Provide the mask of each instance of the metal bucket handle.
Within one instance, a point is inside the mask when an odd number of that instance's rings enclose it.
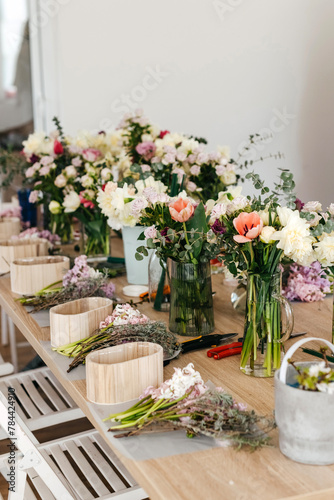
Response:
[[[288,360],[290,359],[300,346],[310,341],[320,341],[326,344],[332,351],[334,354],[334,345],[330,342],[324,339],[312,337],[308,338],[305,338],[298,341],[293,345],[292,345],[286,353],[281,364],[281,366],[279,372],[279,380],[285,384],[286,384],[286,378],[287,370],[289,365]]]

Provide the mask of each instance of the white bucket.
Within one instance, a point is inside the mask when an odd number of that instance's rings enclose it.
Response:
[[[140,246],[146,246],[145,241],[138,241],[138,237],[146,228],[142,226],[128,227],[124,226],[122,229],[124,252],[125,261],[127,276],[127,280],[129,284],[144,285],[148,285],[148,269],[149,257],[152,251],[150,249],[148,258],[144,256],[143,260],[139,261],[135,259],[136,249]]]
[[[334,463],[334,395],[318,392],[306,391],[286,384],[293,384],[296,380],[296,370],[287,362],[301,345],[307,342],[316,340],[326,344],[334,353],[334,345],[326,340],[318,338],[308,338],[297,341],[285,354],[280,370],[275,372],[275,417],[279,432],[279,444],[281,452],[290,459],[301,463],[317,465],[328,465]],[[309,362],[299,362],[297,366],[307,366],[315,363]]]

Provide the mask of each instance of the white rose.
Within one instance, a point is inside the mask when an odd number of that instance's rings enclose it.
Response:
[[[63,203],[63,207],[65,208],[64,212],[69,213],[76,211],[77,209],[80,205],[80,198],[78,194],[74,191],[72,191],[68,194],[67,194],[65,198]]]
[[[306,203],[305,203],[303,207],[302,211],[307,212],[318,212],[322,210],[322,206],[320,202],[318,201],[310,201]]]
[[[54,182],[55,186],[59,187],[57,188],[62,188],[66,186],[67,182],[67,181],[66,177],[62,174],[61,174],[57,176]]]
[[[334,217],[334,203],[331,203],[329,207],[328,206],[328,210],[332,217],[333,215]]]
[[[218,149],[218,151],[222,157],[226,158],[227,161],[229,161],[231,156],[230,155],[230,147],[225,145],[226,146],[218,146],[217,151]]]
[[[96,168],[91,165],[88,163],[86,163],[85,166],[85,170],[87,173],[88,174],[95,175],[96,173]]]
[[[262,221],[264,226],[268,226],[269,224],[269,212],[266,208],[266,210],[262,210],[258,212],[259,215]],[[272,221],[274,218],[272,213],[272,215]]]
[[[52,214],[57,214],[61,213],[61,207],[60,203],[54,200],[49,203],[49,209]]]
[[[141,141],[144,142],[153,142],[154,140],[153,136],[150,134],[143,134],[141,137]]]
[[[103,168],[101,172],[101,177],[103,181],[109,181],[112,174],[112,171],[108,168]]]
[[[80,180],[83,187],[89,187],[93,185],[94,183],[94,179],[88,175],[84,175]]]
[[[272,237],[276,231],[274,227],[270,226],[264,226],[259,236],[261,241],[268,244],[273,242],[275,241]]]
[[[235,184],[236,182],[236,175],[234,171],[232,171],[224,170],[226,171],[222,174],[221,179],[224,184],[227,185]]]
[[[76,168],[72,165],[70,165],[65,168],[65,172],[66,176],[70,178],[71,177],[75,177],[77,176],[77,172]]]
[[[226,211],[227,215],[230,215],[239,210],[243,210],[245,207],[249,205],[249,201],[246,197],[242,196],[236,197],[233,201],[228,204]]]
[[[313,216],[313,218],[307,221],[311,228],[312,227],[317,226],[320,220],[321,220],[321,216],[316,212],[308,212],[311,213]]]

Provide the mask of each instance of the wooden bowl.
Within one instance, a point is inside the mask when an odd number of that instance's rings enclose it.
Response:
[[[69,269],[70,262],[68,257],[62,256],[41,256],[22,259],[17,259],[12,262],[10,266],[11,278],[11,288],[12,292],[24,295],[33,295],[42,289],[54,283],[62,280],[64,275]]]
[[[50,323],[51,345],[57,347],[77,341],[89,336],[99,327],[99,323],[112,313],[113,307],[113,303],[111,299],[100,297],[89,297],[68,302],[51,308],[50,311]]]
[[[0,240],[7,240],[12,236],[20,235],[19,234],[21,230],[21,222],[19,218],[17,217],[0,217]]]
[[[23,258],[32,257],[44,256],[48,255],[49,243],[47,240],[43,239],[35,238],[29,239],[16,239],[4,241],[0,241],[0,273],[6,273],[10,271],[10,264],[15,260]]]
[[[131,343],[127,343],[94,351],[87,355],[86,360],[86,370],[87,398],[92,402],[100,404],[112,404],[126,402],[139,397],[148,386],[158,387],[163,381],[163,348],[158,344],[146,342],[135,342]]]

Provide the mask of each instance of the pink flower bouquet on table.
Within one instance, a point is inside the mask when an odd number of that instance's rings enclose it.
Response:
[[[280,366],[282,336],[281,329],[281,308],[280,303],[284,302],[281,295],[278,265],[283,257],[304,266],[318,260],[331,258],[329,232],[334,229],[329,210],[325,214],[320,214],[320,208],[313,202],[305,205],[301,212],[279,205],[279,196],[287,196],[287,204],[295,208],[293,191],[294,185],[292,174],[286,171],[281,172],[280,183],[275,186],[274,194],[268,195],[269,189],[265,187],[256,174],[249,174],[245,177],[252,178],[256,188],[260,189],[265,198],[258,197],[250,198],[238,197],[233,200],[226,199],[213,206],[209,214],[211,229],[215,232],[217,241],[221,249],[221,258],[232,274],[242,279],[247,277],[248,293],[243,347],[241,355],[241,369],[255,376],[258,369],[258,376],[271,376],[274,370]],[[288,328],[294,326],[288,318]],[[285,302],[285,308],[289,315],[289,308]]]
[[[145,240],[147,244],[137,248],[136,259],[141,260],[147,253],[147,249],[155,249],[157,255],[162,262],[162,268],[166,268],[167,259],[171,260],[170,285],[171,291],[170,326],[171,330],[182,335],[191,335],[211,333],[214,327],[210,266],[210,259],[215,257],[220,249],[211,242],[212,236],[202,202],[198,204],[183,192],[172,198],[158,193],[151,189],[143,192],[145,203],[140,213],[139,220],[141,224],[148,226],[139,239]],[[157,293],[157,298],[162,295],[166,275],[162,273]]]
[[[117,153],[118,149],[112,145],[113,136],[109,134],[96,134],[82,133],[75,137],[65,136],[58,120],[54,119],[57,129],[48,136],[44,133],[35,133],[30,135],[27,140],[23,142],[23,152],[29,165],[24,175],[34,184],[30,196],[30,202],[34,203],[45,204],[50,213],[50,228],[52,232],[59,235],[64,244],[72,239],[72,220],[74,216],[83,221],[87,230],[87,236],[85,249],[86,253],[109,253],[109,240],[106,221],[100,211],[96,202],[96,196],[99,188],[112,179],[112,172],[111,167],[116,160],[112,153]]]

